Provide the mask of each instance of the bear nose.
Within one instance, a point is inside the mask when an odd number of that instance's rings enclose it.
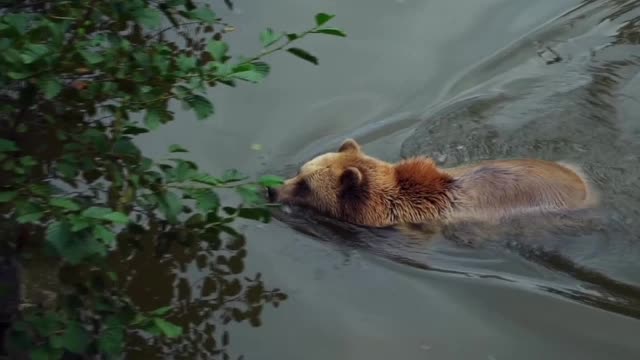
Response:
[[[267,196],[270,202],[274,202],[277,201],[277,190],[271,187],[267,187]]]

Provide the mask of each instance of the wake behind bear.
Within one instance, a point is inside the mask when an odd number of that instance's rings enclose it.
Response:
[[[578,167],[564,163],[532,159],[483,161],[451,168],[439,168],[429,157],[415,157],[393,164],[366,155],[356,141],[348,139],[335,151],[320,155],[301,166],[297,175],[289,179],[279,188],[271,188],[267,191],[271,202],[297,206],[310,209],[290,216],[276,212],[274,216],[301,233],[316,239],[368,251],[376,255],[414,268],[482,277],[488,275],[482,271],[476,273],[465,266],[478,260],[505,258],[495,255],[506,249],[548,269],[569,275],[587,286],[591,291],[553,289],[553,293],[589,304],[609,309],[617,307],[617,299],[627,303],[635,303],[640,296],[640,289],[611,277],[605,272],[583,266],[564,250],[573,247],[589,251],[587,238],[607,239],[606,214],[602,214],[598,193]],[[516,281],[508,277],[498,276],[494,278]],[[550,289],[541,283],[540,289]]]
[[[598,202],[597,194],[584,174],[577,167],[563,163],[532,159],[502,160],[485,161],[453,168],[438,168],[429,157],[416,157],[393,164],[366,155],[355,140],[347,139],[337,151],[318,156],[303,165],[296,176],[287,180],[281,187],[267,189],[270,202],[295,205],[311,208],[333,218],[358,225],[372,227],[386,227],[396,225],[435,223],[454,223],[460,221],[477,221],[495,223],[513,216],[559,212],[595,207]]]

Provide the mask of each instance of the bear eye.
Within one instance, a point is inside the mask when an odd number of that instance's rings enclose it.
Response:
[[[311,189],[308,183],[305,179],[301,179],[298,183],[296,183],[294,190],[294,196],[299,197],[304,197],[308,195],[311,191]]]

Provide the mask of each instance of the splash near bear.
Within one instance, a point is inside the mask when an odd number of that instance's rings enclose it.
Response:
[[[302,166],[296,176],[287,180],[279,189],[268,188],[268,196],[272,202],[309,207],[329,216],[358,225],[373,227],[386,227],[395,225],[466,220],[496,221],[514,215],[591,207],[597,204],[597,197],[584,174],[577,167],[563,163],[532,159],[496,160],[479,162],[452,168],[439,168],[429,157],[416,157],[395,163],[389,163],[366,155],[355,140],[347,139],[337,151],[319,155]]]

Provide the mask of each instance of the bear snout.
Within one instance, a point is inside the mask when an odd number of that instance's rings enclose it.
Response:
[[[278,193],[277,189],[271,187],[267,187],[266,190],[266,194],[269,201],[270,202],[277,202],[278,198]]]

